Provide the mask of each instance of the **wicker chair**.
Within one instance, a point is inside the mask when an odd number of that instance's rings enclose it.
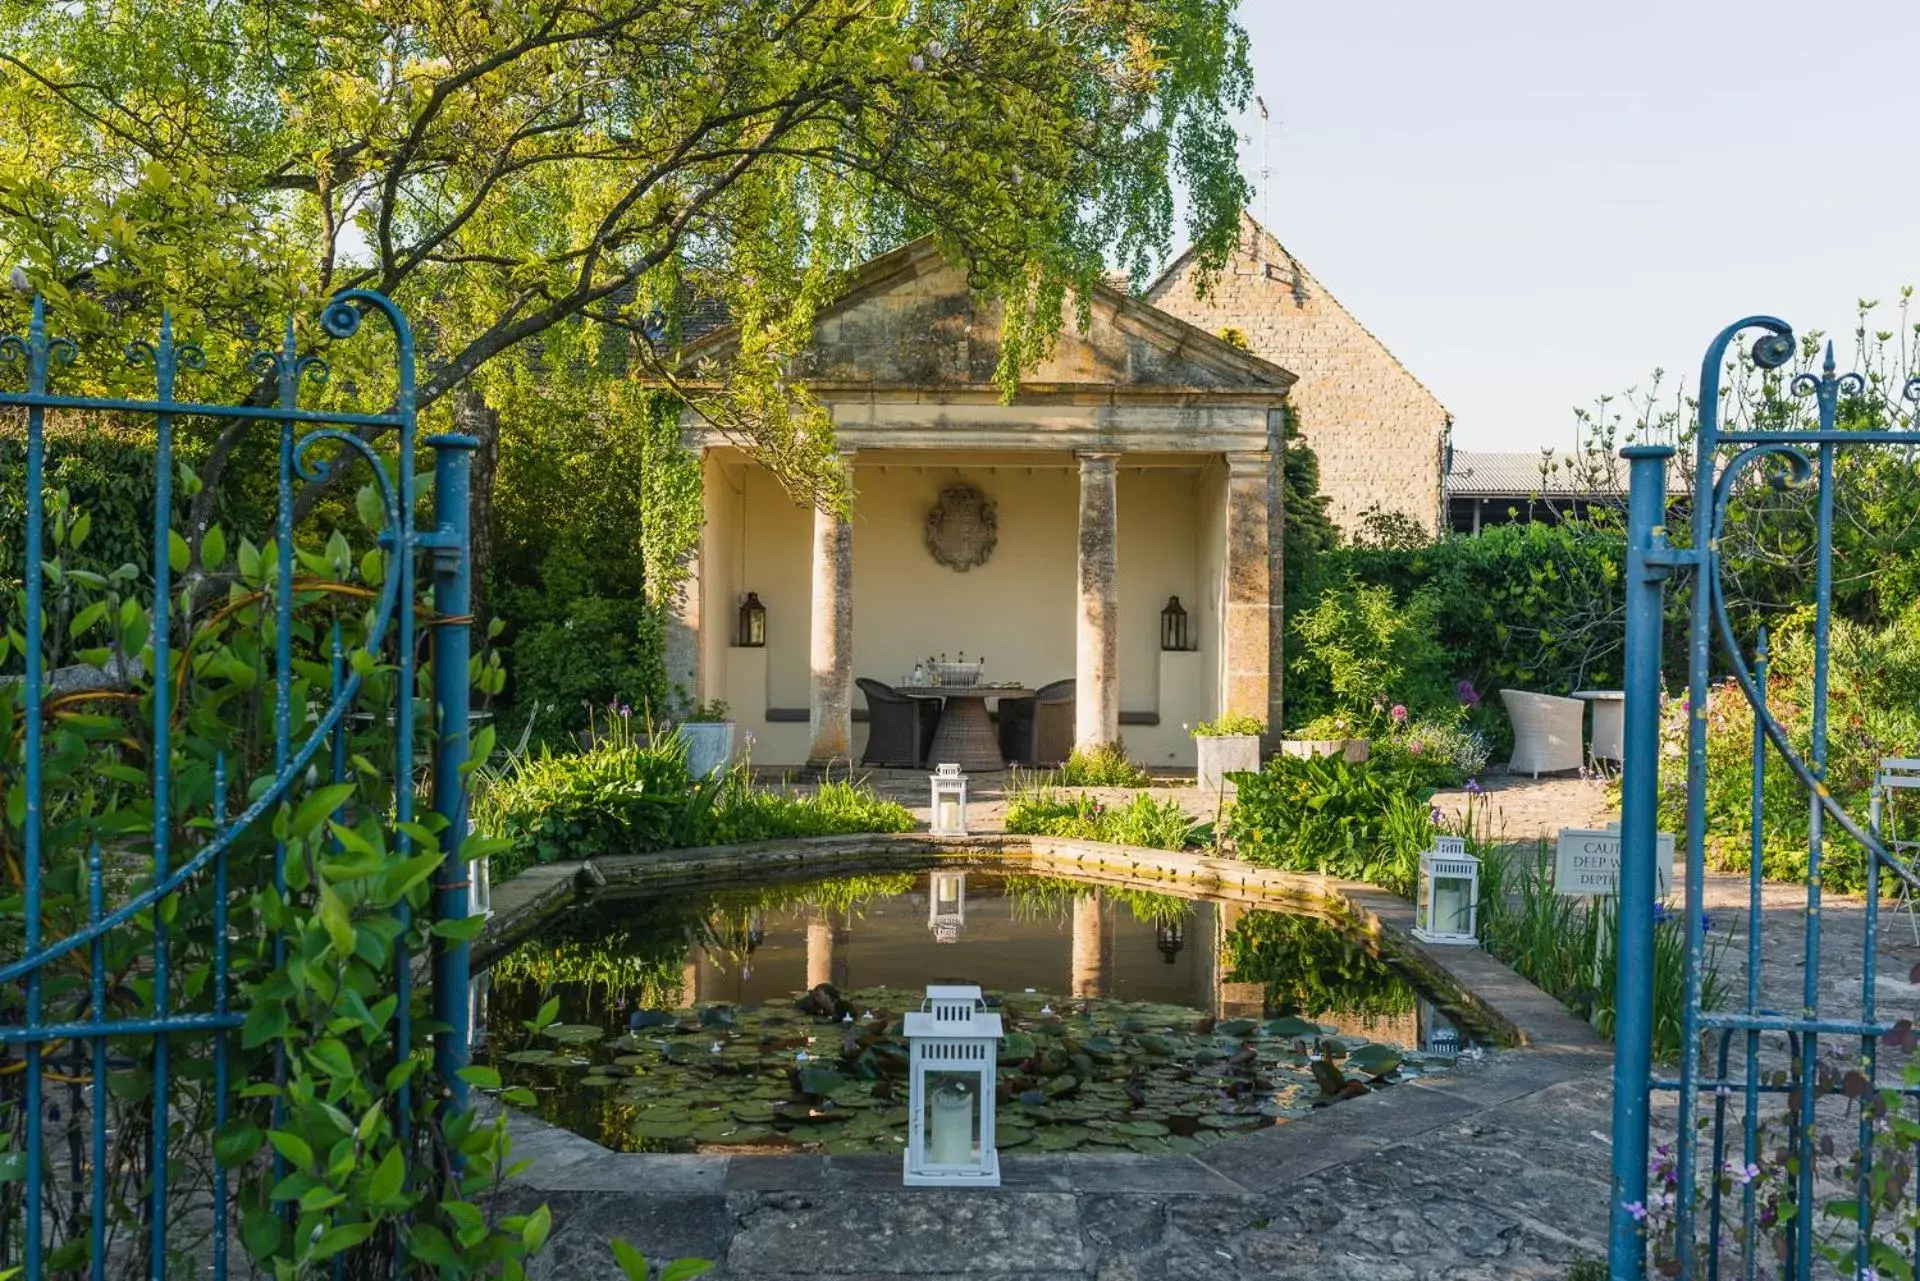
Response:
[[[1580,769],[1584,762],[1582,735],[1585,705],[1581,700],[1503,688],[1500,693],[1514,731],[1514,753],[1508,768],[1512,774],[1530,773],[1536,779],[1540,773]]]
[[[1003,757],[1010,763],[1026,765],[1054,765],[1064,762],[1072,751],[1075,726],[1077,681],[1069,678],[1040,687],[1031,697],[1003,698],[999,701],[999,738]]]
[[[918,768],[925,764],[940,712],[939,704],[933,700],[905,696],[883,683],[867,678],[858,678],[855,683],[867,699],[869,732],[861,763],[870,766]]]

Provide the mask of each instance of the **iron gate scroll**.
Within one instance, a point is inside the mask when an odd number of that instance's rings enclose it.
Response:
[[[1667,446],[1629,446],[1625,747],[1609,1272],[1614,1281],[1646,1277],[1651,1251],[1666,1275],[1811,1278],[1819,1256],[1812,1219],[1826,1202],[1852,1199],[1853,1237],[1839,1270],[1880,1277],[1895,1239],[1874,1172],[1886,1141],[1872,1101],[1881,1090],[1915,1091],[1877,1078],[1880,1044],[1910,1041],[1909,1025],[1883,1019],[1875,1004],[1875,952],[1881,876],[1915,879],[1825,788],[1836,450],[1845,446],[1920,446],[1914,431],[1837,428],[1839,403],[1865,390],[1858,374],[1837,375],[1830,343],[1821,372],[1793,376],[1790,389],[1813,400],[1818,422],[1782,429],[1720,422],[1722,363],[1744,331],[1761,331],[1745,357],[1758,372],[1781,370],[1796,355],[1793,331],[1779,319],[1754,315],[1725,328],[1705,351],[1700,384],[1690,546],[1671,546],[1665,533]],[[1803,757],[1768,708],[1766,637],[1759,632],[1750,664],[1728,610],[1719,546],[1734,495],[1769,469],[1788,484],[1811,485],[1815,524],[1811,746]],[[1685,994],[1682,1057],[1677,1078],[1655,1076],[1651,1063],[1657,810],[1660,785],[1664,582],[1680,569],[1693,575],[1688,650]],[[1743,996],[1726,1011],[1703,1010],[1707,715],[1715,658],[1753,710],[1751,850]],[[1767,1009],[1762,993],[1762,791],[1769,766],[1786,769],[1805,794],[1810,826],[1804,912],[1804,978],[1797,1010]],[[1866,851],[1862,995],[1856,1008],[1824,1010],[1820,966],[1822,855],[1834,830]],[[1675,1139],[1650,1152],[1651,1103],[1662,1092],[1675,1097]],[[1783,1133],[1774,1138],[1763,1124],[1763,1107],[1780,1109]],[[1822,1045],[1845,1047],[1844,1063],[1823,1066]],[[1849,1171],[1832,1141],[1859,1153]],[[1831,1187],[1837,1165],[1855,1186]],[[1920,399],[1918,378],[1903,388],[1907,400]],[[1897,1246],[1911,1268],[1915,1246]]]
[[[291,318],[279,349],[255,354],[247,368],[277,393],[267,406],[198,403],[179,391],[207,360],[163,318],[156,342],[131,344],[126,359],[153,377],[152,399],[63,396],[54,384],[76,345],[49,333],[44,303],[36,298],[27,335],[0,337],[0,375],[9,381],[0,404],[25,413],[25,543],[14,664],[9,751],[19,842],[2,896],[20,894],[0,973],[0,1013],[0,1113],[11,1202],[0,1216],[0,1276],[17,1266],[25,1278],[129,1271],[226,1274],[234,1214],[226,1164],[210,1151],[182,1152],[210,1133],[169,1130],[175,1114],[210,1116],[216,1133],[248,1081],[235,1079],[235,1035],[246,1017],[233,992],[230,908],[268,885],[288,900],[288,841],[275,816],[333,784],[371,767],[348,756],[354,723],[384,726],[354,743],[391,742],[391,793],[384,819],[401,854],[435,826],[443,858],[428,878],[436,921],[467,916],[464,776],[469,749],[469,582],[467,490],[473,438],[446,434],[418,442],[435,451],[432,520],[416,520],[414,341],[405,317],[386,297],[359,289],[335,296],[319,319],[325,337],[350,340],[375,313],[391,328],[394,394],[386,413],[301,408],[301,386],[326,383],[327,361],[298,347]],[[183,718],[211,713],[175,703],[196,653],[196,604],[178,594],[176,422],[254,420],[278,432],[273,526],[254,570],[260,684],[271,678],[271,725],[257,725],[254,778],[245,758],[189,759],[174,739]],[[45,664],[49,580],[63,578],[48,554],[47,427],[48,412],[135,417],[151,426],[154,457],[150,622],[110,663],[76,666],[110,688],[73,694]],[[76,844],[64,813],[47,813],[48,726],[72,723],[88,699],[122,699],[152,736],[115,759],[142,760],[152,819],[145,832],[96,831]],[[398,929],[390,957],[395,1055],[412,1055],[421,1013],[443,1029],[434,1038],[435,1089],[451,1108],[464,1109],[468,1006],[466,943],[434,937],[430,1005],[418,1010],[406,934]],[[297,492],[363,462],[372,481],[370,558],[320,584],[295,547]],[[113,1082],[138,1073],[151,1087],[150,1135],[109,1143]],[[206,959],[185,975],[171,964],[187,933],[174,927],[194,904],[208,904]],[[416,823],[416,740],[430,752],[431,815]],[[426,616],[433,687],[419,698],[418,611]],[[139,955],[109,982],[107,954],[132,942]],[[342,601],[363,633],[351,647],[342,643]],[[259,1075],[287,1079],[283,1041]],[[367,440],[385,432],[395,440],[391,467]],[[421,568],[432,575],[432,613],[417,598]],[[393,1122],[403,1134],[413,1112],[403,1090]],[[56,898],[71,927],[49,938]],[[54,511],[55,543],[71,534],[64,509]],[[285,934],[274,935],[274,967],[287,965]],[[168,1237],[193,1228],[190,1251]],[[408,925],[406,899],[387,917]],[[122,1194],[134,1211],[108,1212]]]

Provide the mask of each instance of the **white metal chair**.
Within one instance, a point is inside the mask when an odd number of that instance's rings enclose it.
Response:
[[[1911,865],[1916,854],[1920,854],[1920,839],[1891,839],[1883,828],[1895,793],[1902,790],[1920,789],[1920,759],[1891,757],[1880,760],[1870,795],[1870,828],[1894,856]],[[1896,903],[1906,913],[1916,944],[1920,946],[1920,918],[1916,917],[1912,886],[1902,877]]]
[[[1514,731],[1514,753],[1508,767],[1510,774],[1530,773],[1535,779],[1542,772],[1579,770],[1584,762],[1583,734],[1585,705],[1581,700],[1503,688],[1500,693]]]

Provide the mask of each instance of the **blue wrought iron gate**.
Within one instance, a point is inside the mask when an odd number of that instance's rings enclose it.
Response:
[[[1836,450],[1866,446],[1916,446],[1911,430],[1840,428],[1838,407],[1865,389],[1858,374],[1837,374],[1830,343],[1822,370],[1790,377],[1788,390],[1813,401],[1815,422],[1723,422],[1722,369],[1743,332],[1759,331],[1743,358],[1762,379],[1794,361],[1797,343],[1787,323],[1755,315],[1726,327],[1704,353],[1697,414],[1690,540],[1670,546],[1666,528],[1669,446],[1629,446],[1625,747],[1609,1271],[1614,1281],[1637,1281],[1651,1272],[1682,1277],[1913,1276],[1915,1179],[1888,1134],[1913,1089],[1881,1064],[1882,1045],[1912,1049],[1911,1023],[1884,1018],[1875,1002],[1875,956],[1882,878],[1916,881],[1910,867],[1890,857],[1877,832],[1837,804],[1824,783],[1828,759],[1828,673],[1832,621]],[[1767,636],[1739,637],[1722,580],[1721,541],[1735,498],[1765,478],[1783,486],[1812,486],[1813,566],[1811,749],[1797,750],[1767,704]],[[1656,844],[1660,793],[1664,584],[1683,569],[1693,580],[1687,632],[1685,991],[1682,1056],[1677,1076],[1656,1075],[1652,1046]],[[1707,923],[1703,915],[1709,698],[1742,697],[1753,710],[1751,832],[1744,985],[1723,1010],[1702,1009]],[[1762,986],[1763,791],[1769,768],[1784,768],[1804,794],[1809,816],[1801,990],[1792,1009],[1769,1008]],[[1822,863],[1837,840],[1858,843],[1866,864],[1861,997],[1842,1008],[1821,971]],[[1652,1144],[1657,1099],[1674,1102],[1667,1142]],[[1918,378],[1904,386],[1906,400],[1920,399]]]
[[[152,397],[92,398],[60,394],[59,370],[76,359],[75,344],[49,333],[44,304],[36,298],[27,335],[0,337],[0,408],[24,416],[24,474],[0,478],[24,490],[25,543],[0,653],[0,784],[9,808],[0,838],[0,1068],[0,1276],[211,1275],[224,1278],[236,1233],[227,1159],[209,1150],[251,1085],[287,1079],[284,1042],[241,1078],[233,950],[248,943],[230,913],[263,890],[290,906],[314,901],[317,890],[289,872],[285,815],[314,796],[324,811],[347,779],[389,778],[379,818],[401,852],[433,831],[443,856],[427,882],[435,922],[468,915],[464,770],[469,755],[468,478],[473,438],[442,434],[417,443],[434,451],[433,517],[416,517],[414,340],[404,315],[384,296],[356,289],[332,299],[315,336],[347,341],[376,313],[389,327],[394,366],[374,380],[393,397],[379,414],[300,406],[302,385],[325,386],[329,364],[299,344],[290,318],[280,348],[255,354],[248,368],[278,394],[266,405],[201,404],[181,391],[207,359],[163,318],[156,342],[131,344],[126,360],[152,379]],[[101,617],[55,615],[46,596],[75,580],[51,548],[79,546],[88,519],[46,492],[48,414],[133,420],[149,428],[155,453],[151,567],[92,577],[147,600],[119,602],[131,632],[61,672],[48,671],[45,652]],[[234,585],[206,571],[184,584],[187,550],[174,518],[183,478],[174,455],[178,422],[251,420],[277,435],[272,527]],[[415,992],[406,900],[399,902],[391,961],[393,1058],[412,1058],[431,1027],[436,1104],[464,1110],[469,978],[462,930],[432,939],[430,1002]],[[296,547],[296,494],[362,463],[372,487],[360,507],[374,543],[357,562],[336,541],[319,563]],[[240,663],[232,688],[255,682],[230,650],[211,657],[202,636],[235,618],[239,601],[255,612],[261,716],[249,724],[244,702],[182,707],[190,676],[211,662]],[[88,812],[99,796],[49,785],[50,773],[71,781],[77,742],[104,780],[146,793],[113,813]],[[195,757],[179,743],[183,724],[229,748]],[[417,1106],[401,1086],[393,1123],[405,1134]],[[289,964],[284,934],[270,943],[273,968]],[[122,1082],[138,1084],[139,1109],[115,1099]],[[417,597],[421,571],[431,577],[431,607]],[[430,796],[430,811],[416,822],[416,789]],[[202,544],[196,572],[222,560]],[[367,760],[375,745],[392,753],[388,767]],[[390,462],[368,440],[391,436]],[[418,661],[423,621],[431,664]],[[144,832],[125,818],[150,811]],[[183,1115],[208,1124],[170,1129]],[[356,635],[342,642],[346,609]],[[366,801],[341,801],[332,818]]]

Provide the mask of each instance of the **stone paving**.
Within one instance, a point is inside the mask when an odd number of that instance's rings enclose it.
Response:
[[[902,1189],[897,1162],[885,1158],[624,1156],[516,1114],[511,1122],[529,1170],[498,1194],[502,1210],[548,1203],[554,1214],[553,1243],[532,1269],[534,1279],[616,1276],[605,1242],[618,1235],[654,1257],[707,1256],[723,1281],[942,1281],[1023,1281],[1359,1277],[1403,1281],[1565,1277],[1572,1263],[1604,1252],[1610,1121],[1610,1055],[1591,1031],[1482,953],[1457,950],[1445,963],[1522,1025],[1531,1047],[1492,1054],[1450,1076],[1400,1085],[1191,1157],[1006,1156],[1001,1190],[969,1193]],[[1601,826],[1615,817],[1600,781],[1492,778],[1482,800],[1517,850],[1563,826]],[[1805,891],[1785,884],[1763,890],[1761,992],[1766,1003],[1797,1010],[1804,976]],[[1822,1012],[1855,1011],[1862,991],[1863,902],[1830,893],[1822,904]],[[1730,1000],[1742,1001],[1748,929],[1746,878],[1709,873],[1702,891]],[[1905,918],[1887,913],[1875,955],[1882,1010],[1920,1014],[1920,990],[1908,978],[1920,952]],[[970,812],[975,830],[997,829],[1006,798],[1002,779],[977,779]],[[879,775],[875,784],[927,817],[924,775]],[[1152,789],[1201,813],[1208,803],[1189,786]],[[1435,803],[1455,813],[1467,797],[1450,792]]]

